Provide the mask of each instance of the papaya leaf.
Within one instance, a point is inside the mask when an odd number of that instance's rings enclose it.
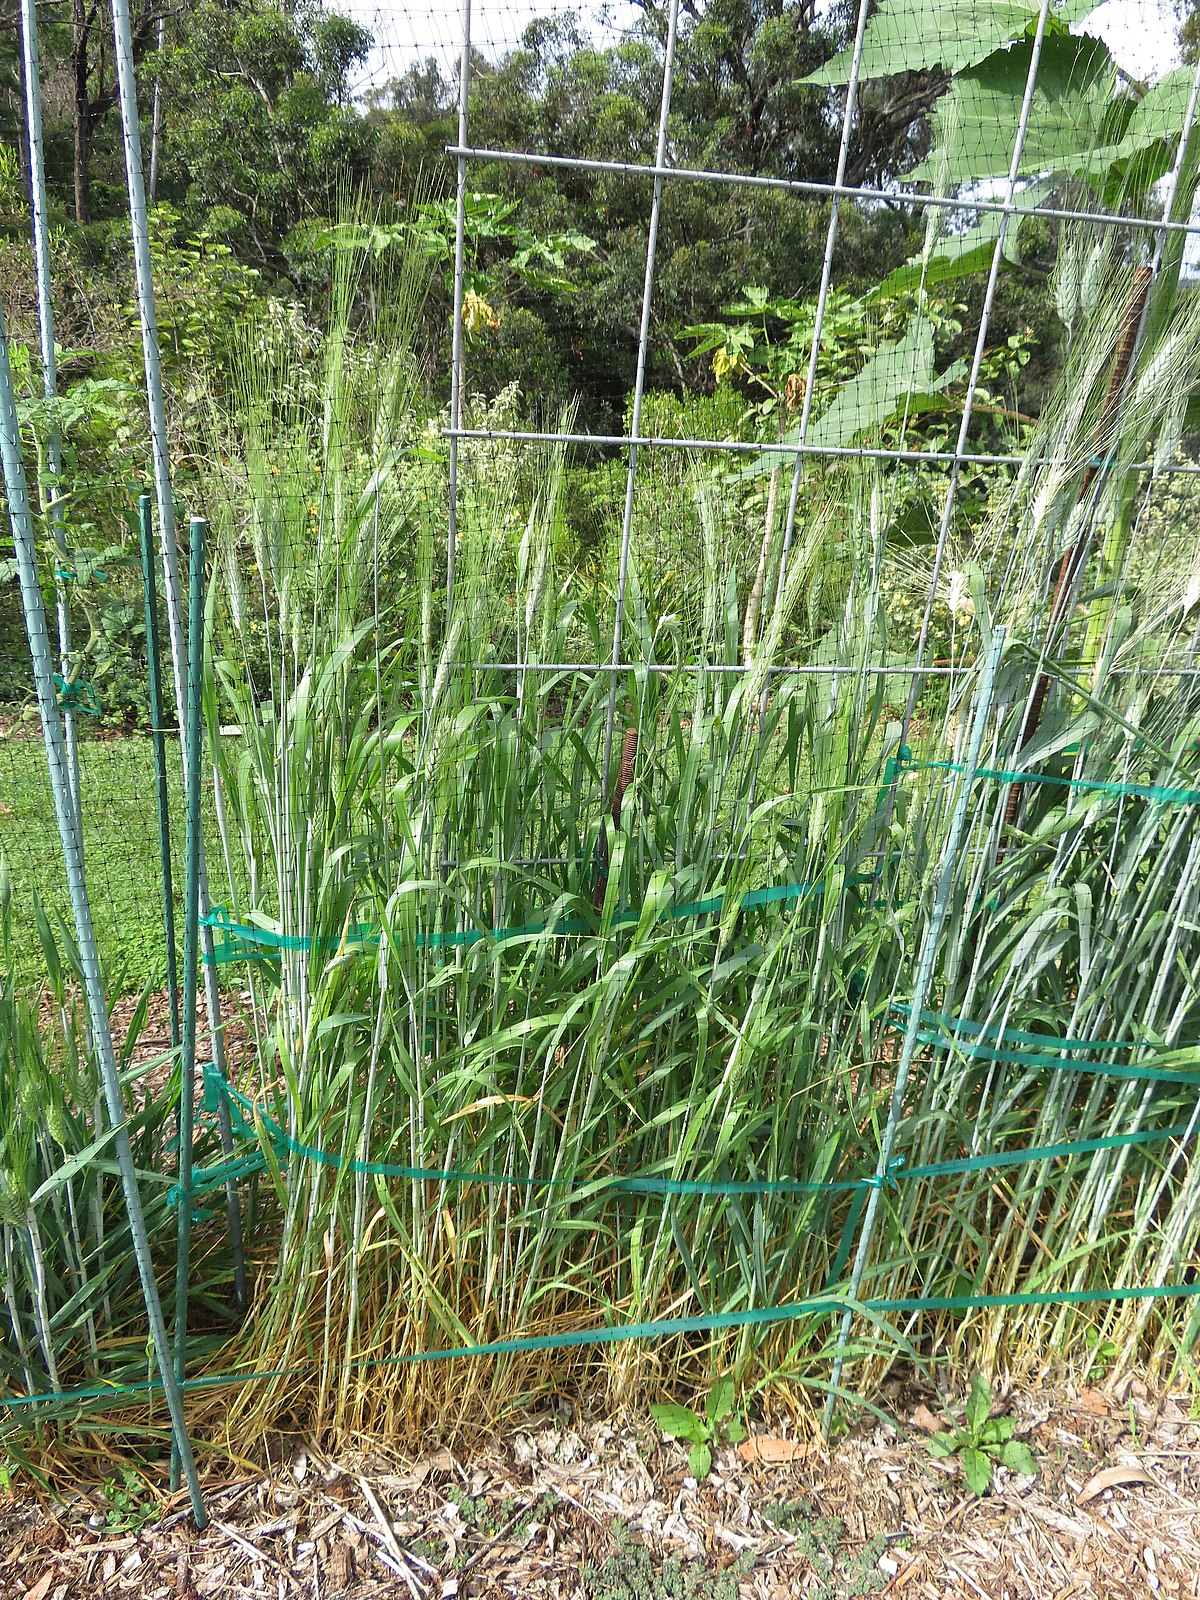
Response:
[[[984,213],[979,222],[962,233],[944,235],[938,238],[927,256],[922,251],[891,272],[874,293],[873,298],[890,298],[916,289],[923,283],[927,289],[990,269],[1004,213],[994,211]],[[1019,235],[1024,216],[1011,216],[1004,237],[1003,258],[1011,262],[1019,261]],[[1029,184],[1019,195],[1021,207],[1031,209],[1043,203],[1050,193],[1050,184],[1043,182]]]
[[[860,67],[861,80],[940,67],[955,75],[1019,38],[1036,25],[1040,9],[1037,0],[994,0],[983,6],[976,0],[882,0],[865,30]],[[849,83],[854,49],[847,48],[801,82],[834,86]],[[1094,10],[1098,0],[1070,0],[1051,7],[1051,17],[1062,26],[1077,21]]]
[[[911,181],[931,181],[948,190],[989,178],[1003,178],[1009,174],[1031,61],[1032,45],[1024,41],[995,53],[959,76],[934,107],[935,143],[930,155],[908,175]],[[1100,137],[1117,86],[1117,68],[1105,43],[1089,37],[1058,36],[1044,40],[1018,174],[1027,177],[1075,171]]]

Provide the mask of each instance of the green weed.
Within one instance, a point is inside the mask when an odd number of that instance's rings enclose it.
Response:
[[[725,1442],[736,1444],[746,1438],[745,1425],[734,1416],[735,1394],[733,1380],[727,1377],[718,1380],[709,1391],[702,1414],[679,1405],[659,1404],[650,1406],[651,1415],[667,1437],[684,1441],[690,1445],[688,1463],[690,1473],[698,1481],[703,1481],[711,1471],[713,1449],[719,1444]]]
[[[964,1479],[974,1494],[981,1496],[988,1493],[995,1465],[999,1464],[1014,1472],[1027,1476],[1036,1476],[1038,1468],[1029,1446],[1013,1438],[1015,1423],[1011,1417],[991,1417],[992,1399],[990,1384],[978,1373],[973,1376],[962,1424],[955,1423],[950,1429],[930,1436],[925,1441],[931,1455],[942,1457],[960,1454]]]
[[[584,1564],[580,1574],[583,1593],[587,1600],[738,1600],[739,1585],[754,1567],[751,1558],[745,1556],[719,1573],[699,1561],[685,1560],[673,1555],[657,1562],[648,1546],[633,1540],[624,1524],[616,1523],[612,1529],[617,1549],[600,1565]]]

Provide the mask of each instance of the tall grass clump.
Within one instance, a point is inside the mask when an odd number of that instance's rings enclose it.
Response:
[[[1182,402],[1200,372],[1200,318],[1189,294],[1152,304],[1143,340],[1127,340],[1135,270],[1113,250],[1062,300],[1071,321],[1067,364],[1019,473],[994,481],[981,527],[954,526],[949,631],[906,716],[915,639],[896,636],[883,596],[900,571],[933,583],[932,556],[897,531],[912,479],[859,462],[808,470],[784,570],[785,472],[762,506],[699,462],[671,469],[668,500],[688,556],[679,594],[665,582],[654,517],[638,503],[619,674],[603,671],[615,625],[609,558],[572,565],[567,447],[463,442],[453,599],[446,601],[444,450],[413,350],[424,285],[418,261],[396,260],[383,287],[349,248],[334,257],[334,313],[314,357],[249,328],[231,410],[213,418],[202,486],[215,541],[205,705],[220,847],[234,893],[220,952],[249,983],[255,1050],[238,1080],[240,1133],[259,1144],[252,1308],[211,1365],[255,1381],[193,1397],[196,1429],[240,1445],[281,1422],[341,1434],[480,1424],[553,1387],[593,1388],[615,1405],[731,1372],[744,1394],[824,1395],[867,1193],[891,1121],[896,1141],[861,1286],[850,1386],[867,1396],[897,1352],[1037,1370],[1084,1352],[1097,1325],[1129,1361],[1186,1362],[1193,1323],[1171,1300],[1094,1304],[1072,1294],[1191,1281],[1200,1227],[1191,1150],[1197,1102],[1200,703],[1185,673],[1196,657],[1196,573],[1185,559],[1153,560],[1152,480],[1135,463],[1169,460]],[[79,1316],[71,1285],[99,1272],[95,1238],[46,1246],[47,1215],[78,1211],[65,1183],[45,1197],[37,1246],[24,1213],[41,1180],[30,1170],[3,1224],[19,1272],[9,1381],[47,1382],[40,1327]],[[782,1306],[789,1320],[615,1343],[426,1362],[412,1358],[497,1342]],[[976,779],[961,771],[978,709],[978,666],[999,626],[1006,640]],[[870,1301],[1012,1295],[1035,1303],[883,1312]],[[924,1012],[906,1093],[894,1096],[899,1039],[914,997]],[[216,1249],[200,1260],[196,1304],[218,1302],[228,1264]],[[929,993],[914,995],[921,945],[945,908]],[[83,1321],[69,1350],[73,1372],[94,1358]],[[47,1025],[13,1010],[22,1053]],[[965,844],[947,859],[958,801],[969,807]]]
[[[806,1303],[842,1291],[862,1201],[830,1185],[872,1173],[891,1096],[896,1048],[961,774],[980,649],[1001,622],[1009,640],[985,741],[986,770],[1031,775],[976,784],[915,1073],[901,1105],[896,1148],[911,1167],[1169,1128],[1174,1137],[893,1185],[884,1194],[864,1296],[1038,1293],[1050,1305],[863,1322],[861,1386],[892,1357],[971,1345],[1013,1363],[1069,1354],[1099,1319],[1137,1351],[1166,1354],[1184,1326],[1170,1307],[1054,1304],[1059,1290],[1167,1282],[1191,1269],[1199,1220],[1190,1160],[1198,861],[1194,805],[1143,798],[1137,788],[1194,786],[1200,708],[1169,666],[1192,623],[1181,595],[1140,567],[1136,460],[1159,436],[1197,374],[1200,323],[1184,297],[1138,351],[1117,429],[1105,407],[1131,283],[1118,259],[1075,318],[1069,362],[1021,473],[993,495],[991,522],[964,546],[948,672],[929,681],[900,752],[904,694],[883,669],[912,658],[881,604],[898,483],[859,466],[811,477],[782,584],[776,518],[746,541],[725,484],[694,467],[687,489],[695,541],[684,623],[643,557],[652,518],[638,524],[619,679],[554,664],[606,658],[612,600],[564,567],[565,451],[548,446],[533,460],[495,439],[463,447],[455,594],[446,611],[441,543],[446,484],[405,340],[421,285],[414,269],[391,323],[366,340],[349,333],[358,264],[346,255],[320,381],[305,390],[261,358],[246,363],[243,397],[209,493],[224,549],[213,592],[209,717],[230,880],[252,886],[239,915],[271,940],[249,945],[259,1054],[245,1092],[259,1104],[278,1228],[264,1243],[255,1308],[237,1344],[238,1363],[288,1374],[251,1389],[237,1427],[263,1427],[286,1411],[340,1432],[481,1419],[552,1384],[599,1383],[614,1400],[732,1370],[744,1386],[827,1383],[835,1324]],[[526,1336],[781,1305],[797,1308],[784,1327],[430,1364],[395,1359]],[[1075,604],[1053,609],[1049,589],[1066,556]],[[613,1186],[629,1176],[673,1181],[667,1195]],[[616,726],[612,771],[602,772],[611,686]],[[740,1193],[719,1185],[790,1180],[791,1191]],[[1148,1063],[1178,1075],[1155,1082],[1124,1069]],[[1009,1029],[1043,1042],[1007,1047]]]
[[[145,1313],[100,1078],[81,1003],[82,973],[74,940],[65,925],[55,927],[35,896],[34,917],[43,960],[42,985],[31,995],[24,956],[17,965],[8,868],[0,855],[0,1275],[4,1284],[0,1318],[0,1378],[6,1394],[47,1399],[4,1414],[0,1432],[9,1455],[24,1459],[19,1435],[30,1427],[44,1446],[52,1424],[70,1418],[72,1443],[103,1449],[114,1429],[104,1415],[104,1391],[120,1394],[121,1384],[143,1385],[149,1375]],[[168,1241],[176,1227],[165,1174],[178,1083],[171,1083],[169,1058],[147,1058],[141,1044],[150,999],[146,989],[116,1037],[118,1061],[129,1109],[128,1128],[135,1163],[142,1175],[145,1216],[152,1238],[165,1244],[160,1257],[164,1277],[170,1266]],[[167,1438],[170,1424],[160,1404],[121,1424],[124,1443],[141,1435],[149,1448]],[[199,1255],[205,1276],[219,1281],[221,1244],[202,1234]],[[202,1352],[228,1329],[229,1318],[213,1317],[210,1303]],[[60,1392],[83,1386],[90,1399],[64,1405]],[[200,1145],[200,1159],[212,1158],[213,1140]]]

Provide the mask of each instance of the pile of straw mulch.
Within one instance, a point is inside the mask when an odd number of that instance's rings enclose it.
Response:
[[[373,1452],[331,1458],[299,1439],[271,1441],[269,1464],[206,1485],[212,1525],[196,1534],[180,1500],[152,1525],[135,1526],[147,1510],[138,1495],[78,1487],[53,1504],[23,1493],[0,1507],[0,1580],[6,1600],[64,1600],[105,1593],[165,1600],[411,1597],[415,1600],[572,1600],[620,1594],[787,1600],[808,1595],[834,1600],[866,1593],[999,1600],[1200,1595],[1200,1426],[1180,1398],[1154,1398],[1128,1380],[1109,1388],[1011,1396],[1001,1402],[1033,1449],[1041,1471],[1034,1481],[1000,1471],[985,1498],[967,1493],[956,1458],[932,1458],[923,1437],[938,1422],[928,1404],[897,1388],[892,1397],[899,1427],[860,1426],[828,1453],[780,1428],[718,1451],[712,1475],[700,1486],[688,1477],[684,1453],[641,1422],[625,1428],[579,1418],[568,1408],[543,1414],[472,1454],[435,1448],[410,1463]]]

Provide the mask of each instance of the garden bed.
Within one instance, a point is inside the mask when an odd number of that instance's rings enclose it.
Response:
[[[54,1600],[116,1592],[162,1597],[411,1595],[449,1600],[642,1600],[751,1600],[903,1593],[914,1600],[953,1595],[1060,1597],[1196,1596],[1200,1566],[1200,1423],[1177,1401],[1127,1379],[1102,1389],[1056,1389],[999,1400],[1033,1450],[1040,1470],[1035,1480],[1000,1471],[983,1499],[966,1491],[956,1456],[936,1460],[923,1445],[932,1396],[899,1384],[892,1396],[898,1428],[860,1424],[829,1453],[780,1429],[736,1450],[723,1448],[703,1486],[688,1478],[684,1452],[642,1421],[623,1426],[579,1416],[569,1405],[531,1417],[470,1455],[432,1447],[413,1462],[376,1454],[328,1458],[301,1439],[275,1438],[269,1463],[207,1476],[211,1527],[197,1535],[180,1498],[160,1523],[136,1477],[90,1489],[71,1483],[57,1508],[21,1494],[0,1512],[0,1575],[11,1594]]]

